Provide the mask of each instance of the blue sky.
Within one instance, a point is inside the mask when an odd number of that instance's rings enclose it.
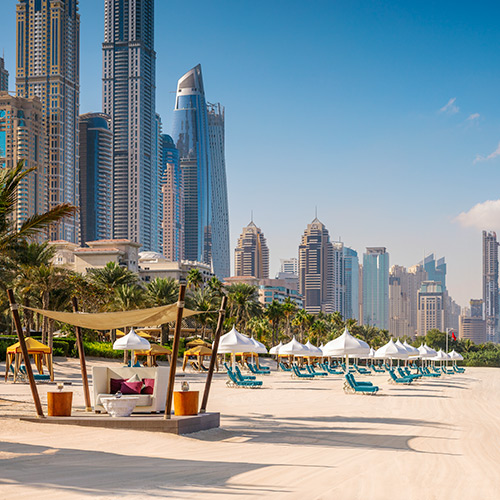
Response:
[[[295,256],[302,232],[314,216],[315,205],[333,240],[339,238],[362,254],[366,246],[387,246],[393,264],[412,266],[428,252],[447,257],[449,292],[462,305],[481,294],[481,228],[500,230],[500,123],[499,6],[496,2],[366,1],[213,1],[193,0],[187,4],[162,0],[156,2],[157,108],[163,119],[164,131],[169,133],[177,79],[196,64],[202,64],[207,100],[226,106],[226,149],[232,248],[252,209],[255,221],[264,231],[270,248],[272,273],[276,272],[280,258]],[[103,37],[103,0],[81,0],[81,113],[101,110],[101,45]],[[13,90],[15,69],[15,0],[2,0],[2,41]]]

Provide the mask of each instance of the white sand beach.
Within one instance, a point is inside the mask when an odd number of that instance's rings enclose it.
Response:
[[[387,373],[369,378],[383,389],[377,396],[347,395],[342,391],[343,379],[338,375],[321,380],[292,380],[288,374],[278,373],[262,377],[264,389],[230,389],[225,386],[226,374],[215,375],[208,410],[221,412],[221,428],[183,436],[137,431],[127,431],[23,422],[18,420],[17,415],[35,414],[27,384],[0,383],[0,499],[60,499],[227,498],[356,499],[369,500],[403,498],[407,500],[452,499],[500,499],[500,369],[468,368],[465,374],[442,377],[436,380],[424,380],[412,386],[389,385]],[[78,361],[56,359],[56,379],[73,380],[74,412],[84,408]],[[203,390],[204,374],[187,373],[185,377],[194,389]],[[47,400],[44,394],[55,386],[39,385],[43,403]],[[110,361],[89,361],[102,364]]]

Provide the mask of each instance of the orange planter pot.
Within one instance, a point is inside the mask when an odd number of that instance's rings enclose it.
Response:
[[[174,413],[176,416],[197,415],[198,413],[198,409],[199,391],[181,391],[177,392],[174,392]]]
[[[72,398],[73,392],[47,392],[48,412],[48,416],[71,416]]]

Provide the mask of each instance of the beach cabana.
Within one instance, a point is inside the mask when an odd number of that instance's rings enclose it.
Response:
[[[170,355],[171,357],[172,352],[169,348],[156,344],[152,344],[149,350],[145,350],[135,351],[135,356],[134,363],[137,362],[137,357],[146,356],[146,360],[145,365],[150,367],[157,366],[156,358],[159,356],[165,356],[169,357],[169,362],[171,362]]]
[[[327,343],[323,348],[323,356],[332,357],[346,357],[346,368],[348,373],[349,367],[349,355],[359,357],[368,355],[370,351],[369,345],[365,342],[351,335],[346,327],[343,334],[337,338]]]
[[[185,351],[184,356],[182,368],[184,372],[190,357],[196,357],[197,369],[199,371],[205,369],[203,364],[205,357],[212,357],[212,349],[201,345],[197,346]],[[218,365],[216,359],[216,368],[218,372]]]
[[[192,348],[196,347],[201,346],[209,348],[213,347],[211,345],[211,344],[205,341],[200,338],[196,338],[196,339],[189,341],[186,345],[187,348]]]
[[[218,352],[220,354],[230,353],[232,358],[233,368],[234,368],[235,353],[243,354],[248,353],[256,353],[256,346],[251,342],[250,338],[237,331],[233,325],[232,330],[226,334],[220,337]]]
[[[151,335],[146,332],[143,330],[139,330],[135,331],[134,329],[136,335],[147,340],[151,340],[152,339]],[[123,330],[117,329],[116,332],[116,338],[122,338],[126,336],[125,332]]]
[[[48,346],[31,337],[25,339],[28,352],[29,355],[33,357],[34,361],[39,373],[43,375],[43,366],[44,364],[49,372],[51,382],[54,380],[52,357],[52,349]],[[22,353],[20,343],[18,342],[7,348],[6,355],[6,363],[5,380],[7,380],[11,366],[13,366],[14,376],[14,383],[17,379],[22,361]]]

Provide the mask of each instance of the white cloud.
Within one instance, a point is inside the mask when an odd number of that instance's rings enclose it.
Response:
[[[500,225],[500,200],[489,200],[482,203],[478,203],[468,211],[460,213],[454,220],[464,227],[474,227],[481,230],[486,230],[498,228]]]
[[[500,141],[495,151],[485,157],[481,155],[477,155],[473,162],[475,164],[479,162],[481,162],[491,160],[499,156],[500,156]]]
[[[459,107],[455,104],[456,98],[456,97],[450,99],[446,105],[441,108],[440,108],[439,112],[442,113],[455,114],[459,112]]]
[[[467,121],[473,121],[479,119],[480,115],[479,113],[474,113],[468,116]]]

